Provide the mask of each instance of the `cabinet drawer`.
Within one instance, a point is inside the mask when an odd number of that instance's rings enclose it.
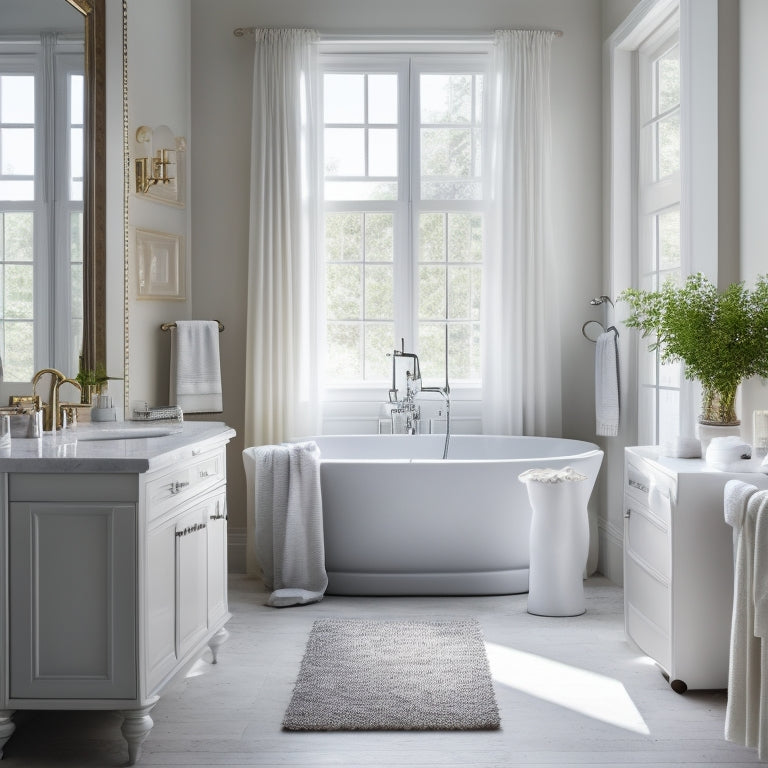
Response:
[[[624,512],[626,523],[626,546],[629,554],[660,580],[668,584],[671,573],[671,551],[668,520],[671,506],[668,499],[661,497],[652,511],[642,504],[637,503],[635,499],[626,495]]]
[[[147,480],[145,491],[146,506],[149,521],[157,518],[171,508],[225,480],[225,448],[219,448],[200,455]]]
[[[649,620],[665,635],[669,636],[671,624],[671,601],[669,584],[661,581],[645,568],[627,548],[624,557],[625,600],[627,607],[631,606]]]
[[[625,468],[624,489],[625,497],[630,497],[639,503],[656,511],[656,500],[659,495],[668,500],[676,496],[676,484],[672,479],[660,472],[653,472],[646,463],[633,457],[627,457]],[[670,523],[668,516],[664,522]],[[662,517],[662,510],[657,512]]]
[[[665,671],[669,672],[671,664],[671,646],[669,636],[630,603],[628,603],[625,610],[626,632],[630,639],[646,654],[659,664]]]

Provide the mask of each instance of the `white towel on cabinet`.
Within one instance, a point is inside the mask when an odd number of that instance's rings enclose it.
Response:
[[[217,413],[223,410],[222,386],[221,381],[219,343],[219,326],[217,321],[176,321],[175,327],[171,326],[171,348],[169,404],[181,406],[183,413]]]
[[[768,761],[768,681],[766,677],[768,673],[768,492],[760,492],[761,499],[756,512],[754,572],[753,586],[754,592],[754,634],[761,639],[761,678],[762,682],[760,699],[758,745],[758,756],[761,761]]]
[[[325,561],[320,480],[320,450],[315,442],[307,442],[277,446],[263,446],[247,449],[243,453],[255,463],[255,519],[254,523],[255,553],[261,567],[264,583],[272,592],[268,600],[269,606],[280,607],[320,601],[327,586]]]
[[[620,413],[619,388],[619,371],[617,334],[612,328],[598,336],[596,343],[595,364],[595,398],[596,434],[603,436],[618,436]]]
[[[755,637],[753,569],[756,518],[758,509],[765,495],[754,486],[732,479],[726,485],[724,491],[724,516],[727,522],[733,526],[736,537],[736,553],[734,565],[734,594],[730,646],[728,693],[725,723],[725,739],[756,748],[759,737],[759,713],[761,693],[761,640]]]

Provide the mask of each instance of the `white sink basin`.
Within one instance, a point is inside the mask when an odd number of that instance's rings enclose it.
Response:
[[[92,441],[115,440],[160,437],[169,435],[178,430],[178,428],[166,427],[148,427],[119,427],[78,431],[76,438],[79,441]]]

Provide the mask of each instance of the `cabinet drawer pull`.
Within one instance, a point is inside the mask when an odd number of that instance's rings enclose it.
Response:
[[[206,478],[210,475],[209,474],[208,470],[201,470],[199,473],[199,477],[202,478]]]
[[[193,448],[191,454],[192,452],[192,456],[196,456],[202,453],[204,449],[200,448]]]
[[[625,519],[629,519],[632,511],[631,508],[627,508],[624,513],[624,517]]]
[[[204,529],[207,527],[207,523],[203,522],[201,523],[197,523],[187,527],[181,530],[176,531],[176,536],[181,537]]]
[[[212,520],[218,520],[222,519],[226,520],[228,519],[226,515],[218,512],[214,515],[211,515],[210,518]]]
[[[170,484],[170,492],[173,494],[178,494],[181,490],[189,485],[189,481],[183,482],[177,481]]]
[[[643,484],[631,478],[627,481],[630,486],[638,489],[644,493],[649,493],[649,488]]]

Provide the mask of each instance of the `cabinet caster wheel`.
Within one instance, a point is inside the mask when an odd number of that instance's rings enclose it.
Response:
[[[687,685],[684,681],[677,679],[670,681],[670,686],[674,692],[680,694],[684,694],[687,690]]]

